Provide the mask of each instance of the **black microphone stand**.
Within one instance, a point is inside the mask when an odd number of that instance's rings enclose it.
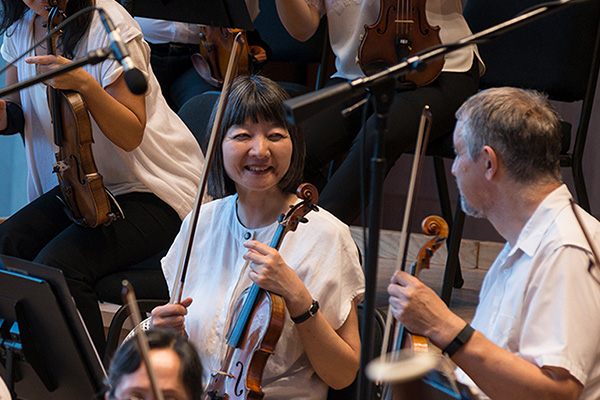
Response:
[[[85,56],[72,62],[68,63],[49,71],[40,74],[21,82],[18,82],[5,88],[0,90],[0,98],[11,93],[16,92],[57,76],[83,66],[88,65],[93,65],[101,62],[108,58],[112,53],[111,47],[106,47],[104,48],[91,51]]]
[[[421,51],[399,63],[378,73],[293,98],[284,102],[285,117],[292,123],[299,123],[348,99],[370,91],[374,94],[377,123],[374,153],[371,159],[371,181],[370,188],[369,235],[365,269],[366,290],[364,311],[362,323],[362,344],[359,380],[358,400],[367,400],[372,398],[372,384],[366,380],[365,365],[373,359],[373,323],[375,312],[379,234],[382,215],[382,192],[385,175],[385,159],[383,155],[383,137],[387,129],[387,116],[394,93],[395,82],[402,75],[414,70],[427,61],[444,55],[467,46],[485,42],[499,35],[579,2],[584,2],[590,0],[559,0],[546,3],[524,12],[514,18],[449,44],[444,44]]]

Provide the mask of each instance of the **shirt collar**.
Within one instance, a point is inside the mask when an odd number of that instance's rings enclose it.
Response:
[[[520,249],[526,254],[531,257],[535,254],[544,236],[557,217],[564,208],[569,206],[569,200],[572,196],[564,183],[545,198],[540,204],[524,226],[511,252],[512,253],[518,249]]]

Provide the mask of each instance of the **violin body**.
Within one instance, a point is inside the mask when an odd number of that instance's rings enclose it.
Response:
[[[102,224],[107,225],[117,218],[111,211],[111,205],[107,191],[104,186],[102,177],[97,170],[92,151],[93,139],[91,121],[83,99],[80,94],[74,91],[62,91],[48,86],[47,95],[54,133],[54,140],[59,149],[55,156],[57,161],[53,166],[53,171],[57,175],[62,194],[66,212],[71,220],[78,225],[92,228]],[[58,7],[56,0],[52,0],[48,18],[48,31],[50,32],[65,16]],[[56,35],[49,37],[47,43],[49,54],[56,55],[56,38],[61,32]]]
[[[429,25],[426,17],[425,6],[425,0],[381,0],[380,14],[377,22],[373,25],[365,25],[365,33],[361,37],[358,59],[362,71],[368,76],[394,65],[422,50],[441,44],[439,35],[440,27]],[[438,58],[427,62],[423,69],[419,67],[416,71],[405,74],[404,80],[413,83],[418,87],[424,86],[434,81],[440,75],[444,62],[444,58]]]
[[[215,371],[207,390],[206,400],[245,399],[262,399],[264,395],[261,384],[263,371],[269,356],[275,352],[275,348],[283,328],[285,313],[285,303],[282,297],[261,289],[256,300],[248,323],[241,338],[239,347],[228,346],[227,352],[220,371]],[[237,320],[242,310],[243,302],[250,288],[242,293],[233,310],[233,320]],[[229,337],[233,328],[233,324],[228,333]]]
[[[87,109],[79,93],[72,91],[57,91],[59,110],[52,115],[60,115],[60,122],[62,133],[62,144],[55,156],[57,161],[54,165],[54,171],[57,175],[62,194],[72,220],[80,226],[94,227],[111,222],[113,218],[110,202],[103,183],[103,178],[97,171],[91,146],[93,142],[91,122]],[[52,111],[54,106],[50,105]],[[49,100],[53,95],[49,95]]]
[[[244,43],[237,67],[237,75],[250,74],[253,62],[261,62],[266,61],[266,54],[265,50],[258,46],[249,46],[245,31],[241,29],[232,29],[200,25],[200,54],[193,54],[192,61],[197,71],[203,79],[214,86],[218,87],[222,87],[227,68],[228,63],[233,47],[233,43],[237,34],[241,31]]]

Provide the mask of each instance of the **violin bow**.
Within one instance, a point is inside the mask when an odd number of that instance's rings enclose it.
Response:
[[[407,257],[409,240],[410,236],[408,231],[412,217],[416,197],[418,190],[423,163],[429,138],[432,116],[427,104],[423,109],[420,122],[413,162],[402,227],[399,252],[397,259],[398,270],[404,271]],[[389,305],[388,309],[381,353],[382,358],[387,354],[394,316]],[[399,339],[397,333],[394,337],[393,349],[397,347]],[[398,327],[396,323],[396,331]]]
[[[156,400],[164,400],[163,394],[159,387],[154,370],[150,362],[148,340],[144,329],[139,329],[134,336],[137,344],[140,355],[146,367],[151,384],[154,398]],[[123,280],[122,298],[123,304],[127,304],[129,308],[131,316],[133,320],[134,326],[139,326],[142,322],[140,310],[137,305],[137,300],[132,285],[127,280]]]
[[[219,99],[218,106],[204,162],[201,178],[196,197],[194,206],[185,239],[185,252],[179,263],[174,285],[169,302],[171,304],[181,302],[185,279],[193,245],[193,239],[195,235],[203,198],[205,194],[209,170],[215,153],[217,142],[216,138],[221,126],[224,111],[227,105],[229,95],[231,88],[231,82],[235,76],[244,43],[242,32],[239,32],[236,36],[228,64],[222,90]]]

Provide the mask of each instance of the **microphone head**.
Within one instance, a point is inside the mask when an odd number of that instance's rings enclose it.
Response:
[[[124,78],[128,88],[133,94],[140,95],[145,93],[147,89],[147,83],[146,79],[143,74],[140,70],[136,68],[128,69],[124,74]]]

